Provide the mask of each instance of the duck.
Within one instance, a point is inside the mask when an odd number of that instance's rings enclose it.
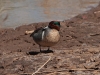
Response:
[[[48,47],[48,52],[50,50],[50,46],[51,47],[58,43],[60,39],[60,32],[59,34],[60,28],[61,26],[59,21],[53,21],[49,22],[49,24],[45,27],[41,27],[36,29],[30,36],[31,37],[32,37],[35,42],[39,45],[40,51],[41,52],[42,52],[41,47]]]

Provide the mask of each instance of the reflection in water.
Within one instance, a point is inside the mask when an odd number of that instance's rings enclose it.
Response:
[[[54,20],[63,20],[71,18],[78,14],[90,9],[93,5],[93,7],[97,6],[100,0],[88,0],[90,1],[86,0],[0,0],[0,26],[3,27],[10,27],[14,28],[21,25],[26,24],[28,24],[38,22],[42,22]]]

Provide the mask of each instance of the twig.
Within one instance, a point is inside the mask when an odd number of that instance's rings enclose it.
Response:
[[[35,74],[41,69],[51,60],[51,55],[50,58],[39,68],[38,69],[38,70],[31,74],[34,75]]]
[[[34,30],[33,30],[29,31],[25,31],[26,36],[28,34],[30,34],[34,32]]]

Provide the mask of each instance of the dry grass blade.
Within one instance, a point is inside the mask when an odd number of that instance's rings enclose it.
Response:
[[[35,73],[39,72],[39,70],[43,68],[51,59],[51,55],[50,58],[39,68],[37,68],[39,69],[32,74],[32,75],[37,74]]]

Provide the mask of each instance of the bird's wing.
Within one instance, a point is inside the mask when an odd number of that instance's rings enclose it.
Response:
[[[31,37],[36,33],[40,32],[41,33],[47,29],[48,27],[47,25],[46,27],[42,28],[44,27],[37,28],[30,36]]]
[[[39,28],[38,28],[29,36],[31,37],[36,33],[37,33],[43,30],[43,28],[41,27]]]

